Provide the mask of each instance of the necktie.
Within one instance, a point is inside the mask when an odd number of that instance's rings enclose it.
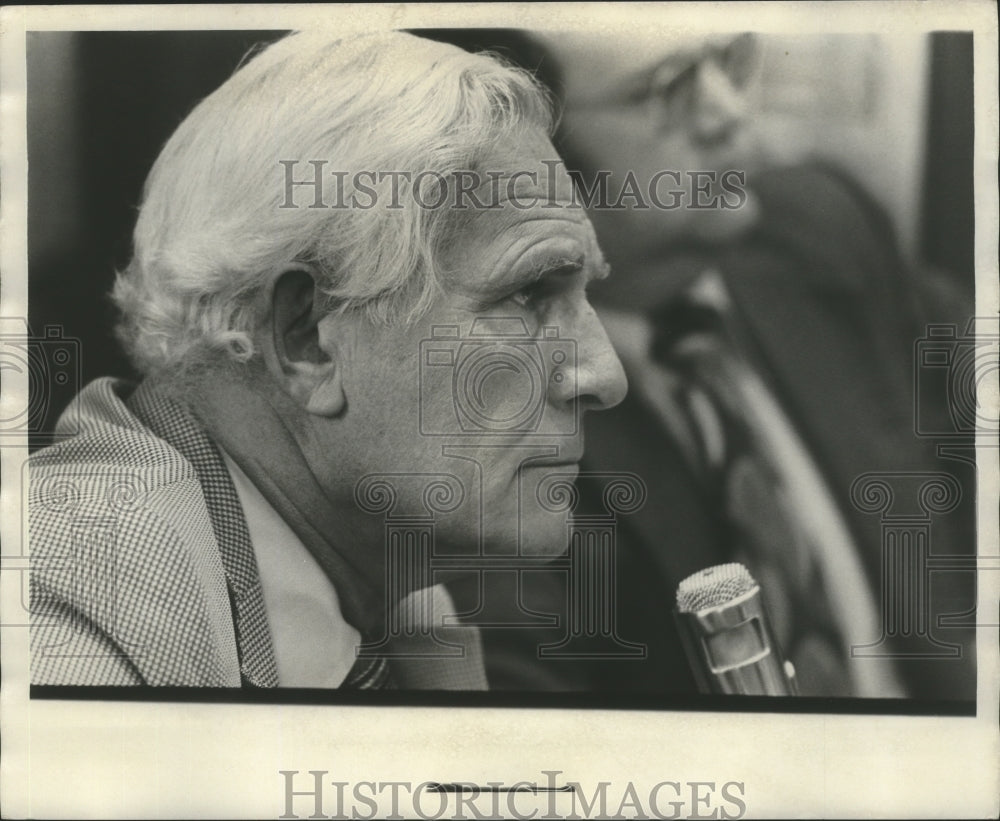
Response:
[[[727,330],[724,314],[713,304],[683,302],[658,313],[659,334],[653,344],[653,357],[677,375],[675,399],[688,420],[697,445],[696,469],[710,501],[724,522],[732,561],[744,562],[760,585],[782,649],[795,666],[800,694],[816,696],[844,696],[852,694],[846,649],[827,595],[817,551],[821,549],[789,494],[789,484],[797,480],[771,451],[762,404],[755,398],[749,363],[740,355]]]
[[[387,659],[383,656],[361,656],[355,662],[341,686],[342,689],[359,689],[363,690],[378,689],[395,689]]]

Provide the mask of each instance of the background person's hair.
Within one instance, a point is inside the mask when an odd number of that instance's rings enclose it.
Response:
[[[309,187],[297,186],[294,208],[280,208],[286,197],[284,160],[291,160],[295,180],[312,179],[310,160],[323,160],[324,202],[338,200],[334,170],[347,171],[342,201],[351,203],[354,172],[407,171],[421,180],[421,202],[438,202],[440,180],[455,170],[475,170],[488,150],[507,137],[531,130],[552,131],[552,112],[545,92],[527,73],[486,56],[472,54],[396,31],[343,39],[312,33],[292,34],[258,54],[192,111],[166,144],[149,175],[135,232],[133,260],[118,277],[112,296],[123,314],[118,334],[135,366],[145,374],[179,374],[225,350],[235,360],[248,361],[254,354],[251,337],[256,326],[255,297],[275,274],[306,262],[320,271],[320,289],[342,310],[363,309],[375,322],[408,321],[420,315],[432,301],[439,276],[435,262],[455,223],[451,208],[418,208],[407,180],[386,178],[372,185],[378,192],[375,208],[312,208],[315,192]],[[400,208],[388,208],[393,181],[398,185]]]

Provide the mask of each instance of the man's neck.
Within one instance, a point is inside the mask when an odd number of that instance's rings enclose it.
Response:
[[[345,618],[365,635],[382,630],[386,610],[384,574],[385,561],[381,535],[348,501],[331,499],[315,476],[296,433],[294,411],[287,408],[264,387],[232,373],[206,374],[191,396],[192,409],[211,437],[223,448],[307,548],[337,590]]]

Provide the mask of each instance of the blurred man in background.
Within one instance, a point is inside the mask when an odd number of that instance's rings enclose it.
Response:
[[[765,170],[748,119],[759,48],[753,35],[675,36],[661,32],[622,37],[569,33],[541,37],[517,32],[431,32],[471,49],[490,48],[536,72],[562,102],[557,145],[586,197],[602,247],[616,273],[613,285],[594,288],[594,300],[629,375],[630,395],[614,412],[589,420],[581,493],[599,507],[598,493],[587,485],[586,471],[628,470],[643,478],[650,502],[618,525],[618,634],[649,647],[645,661],[610,659],[555,676],[581,675],[593,689],[684,692],[693,688],[672,625],[673,592],[681,579],[711,564],[744,562],[761,584],[783,648],[795,665],[802,695],[974,699],[974,642],[969,631],[951,630],[945,638],[960,645],[959,657],[942,658],[926,630],[936,617],[972,608],[975,588],[971,574],[935,574],[933,587],[919,603],[901,604],[898,584],[923,584],[917,576],[886,578],[882,523],[851,496],[855,481],[867,473],[950,477],[955,510],[934,519],[934,552],[969,555],[975,553],[974,467],[940,456],[914,432],[913,348],[930,322],[965,324],[973,308],[945,278],[907,266],[899,250],[890,219],[871,196],[841,170],[822,162]],[[515,687],[538,673],[513,662],[493,675]],[[947,419],[945,394],[922,410]],[[547,594],[542,583],[525,601],[541,610]],[[497,633],[486,639],[515,646],[522,636]],[[723,184],[729,171],[741,182],[738,194]],[[900,606],[920,621],[899,625]],[[603,175],[609,188],[606,199],[597,190]],[[622,187],[630,176],[639,184],[630,193]]]

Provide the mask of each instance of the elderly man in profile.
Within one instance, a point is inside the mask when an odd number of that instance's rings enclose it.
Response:
[[[620,403],[626,389],[624,373],[584,290],[608,270],[549,139],[551,116],[544,95],[528,74],[490,59],[397,32],[344,39],[295,33],[262,52],[196,108],[169,140],[149,175],[134,235],[134,259],[119,277],[113,294],[123,316],[119,335],[144,378],[138,386],[106,377],[91,383],[78,396],[79,434],[33,456],[31,467],[32,679],[35,684],[479,688],[487,686],[479,638],[467,628],[462,652],[412,666],[357,648],[380,647],[388,617],[414,595],[428,598],[436,625],[448,608],[447,593],[426,574],[392,575],[387,557],[386,521],[424,521],[431,496],[442,493],[433,529],[434,553],[554,556],[565,550],[565,517],[539,505],[538,486],[550,471],[573,475],[583,452],[580,415]],[[540,365],[536,415],[524,415],[508,361],[467,385],[454,376],[461,348],[490,353],[490,343]],[[552,339],[563,344],[549,356],[530,357]]]

